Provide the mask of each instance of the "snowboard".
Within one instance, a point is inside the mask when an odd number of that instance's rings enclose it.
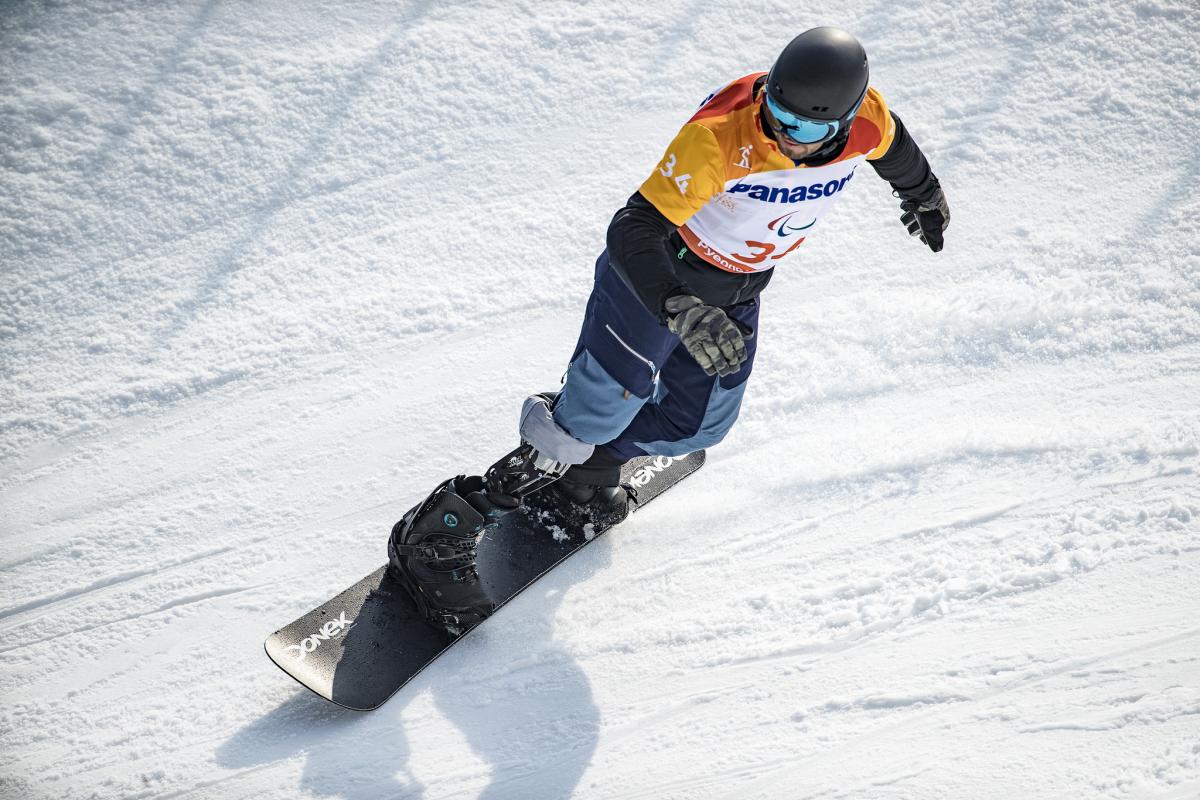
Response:
[[[278,667],[321,697],[346,708],[365,711],[377,708],[457,641],[472,631],[457,637],[424,621],[404,587],[390,575],[386,564],[347,589],[269,636],[264,644],[267,654]],[[479,575],[500,608],[551,569],[624,518],[597,521],[576,518],[555,499],[559,496],[548,487],[527,497],[522,508],[503,517],[487,531],[478,546],[476,558]],[[647,456],[632,460],[622,467],[622,483],[630,494],[629,513],[637,511],[702,466],[706,453],[702,450],[681,457]]]

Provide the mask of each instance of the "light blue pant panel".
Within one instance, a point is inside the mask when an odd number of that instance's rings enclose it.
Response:
[[[646,400],[626,391],[625,387],[610,375],[585,349],[570,365],[564,385],[555,404],[553,413],[554,421],[577,439],[592,444],[602,444],[615,438],[626,428],[641,409]]]
[[[728,389],[721,386],[719,380],[714,378],[713,385],[703,419],[697,433],[685,439],[674,441],[635,442],[637,446],[651,455],[682,456],[700,449],[711,447],[721,441],[732,427],[738,416],[743,395],[747,384],[743,382],[734,387]]]

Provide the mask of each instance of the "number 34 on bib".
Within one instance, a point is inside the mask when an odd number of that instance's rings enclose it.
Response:
[[[671,152],[659,171],[664,177],[673,178],[681,194],[686,194],[688,187],[688,183],[691,179],[691,175],[687,173],[677,176],[673,176],[673,174],[677,159],[675,154]]]

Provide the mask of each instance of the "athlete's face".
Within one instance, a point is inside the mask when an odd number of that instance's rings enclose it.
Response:
[[[824,145],[825,141],[808,144],[797,142],[788,137],[779,123],[764,103],[765,116],[774,138],[782,154],[794,160],[803,159],[813,154]]]

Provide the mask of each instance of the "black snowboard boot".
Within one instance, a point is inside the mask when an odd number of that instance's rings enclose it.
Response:
[[[461,634],[491,614],[495,606],[476,572],[475,549],[486,525],[519,505],[518,499],[487,494],[483,478],[478,476],[459,476],[440,484],[427,499],[409,511],[392,529],[388,549],[391,569],[404,585],[427,620],[455,635]]]
[[[572,524],[581,527],[589,523],[610,527],[625,518],[629,510],[629,495],[620,482],[623,460],[601,447],[597,447],[590,458],[582,464],[571,466],[562,477],[550,486],[548,491],[554,496],[557,503]]]

